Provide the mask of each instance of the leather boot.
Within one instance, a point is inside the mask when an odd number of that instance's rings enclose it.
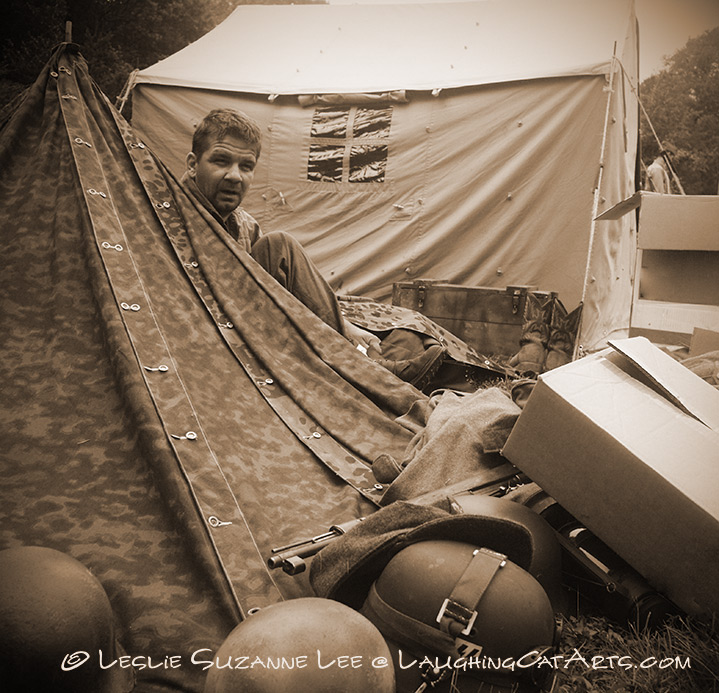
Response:
[[[396,360],[378,358],[372,359],[403,380],[410,383],[419,389],[425,386],[442,363],[444,352],[444,348],[440,345],[436,344],[429,347],[418,356],[410,359]]]
[[[509,363],[519,374],[527,376],[535,376],[543,372],[550,332],[550,324],[554,296],[543,302],[532,293],[528,293],[525,307],[524,322],[520,339],[520,350],[510,359]]]
[[[572,361],[582,313],[582,303],[569,314],[559,299],[555,300],[550,325],[550,334],[548,342],[548,349],[544,367],[545,372]]]

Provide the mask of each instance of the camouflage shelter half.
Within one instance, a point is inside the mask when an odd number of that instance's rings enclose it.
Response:
[[[214,221],[208,220],[92,82],[77,46],[63,43],[0,130],[2,292],[0,296],[0,517],[0,549],[31,545],[60,550],[83,562],[101,581],[115,610],[120,640],[130,655],[153,658],[157,668],[139,667],[137,691],[201,691],[206,672],[188,660],[195,649],[215,651],[230,630],[249,610],[285,599],[312,595],[306,576],[291,577],[266,565],[272,549],[373,511],[383,492],[368,466],[381,452],[401,456],[414,432],[396,420],[425,396],[364,356],[265,273]],[[181,655],[182,667],[162,666],[168,655]]]

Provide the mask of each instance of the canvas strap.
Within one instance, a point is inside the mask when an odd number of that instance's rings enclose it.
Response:
[[[471,560],[453,588],[449,597],[445,599],[436,619],[442,632],[449,634],[453,639],[461,635],[469,635],[476,619],[478,605],[496,574],[506,563],[506,556],[485,548],[481,548],[475,551]]]

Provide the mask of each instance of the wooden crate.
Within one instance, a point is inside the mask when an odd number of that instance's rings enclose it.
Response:
[[[476,349],[480,354],[510,356],[518,351],[527,295],[530,291],[545,301],[550,292],[537,291],[531,286],[509,286],[504,289],[481,287],[470,287],[438,281],[421,279],[416,281],[398,282],[393,285],[392,304],[413,309],[425,315]]]

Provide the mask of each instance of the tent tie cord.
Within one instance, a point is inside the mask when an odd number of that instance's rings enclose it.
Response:
[[[156,367],[148,366],[143,366],[143,367],[146,371],[153,372],[167,372],[169,371],[169,367],[165,364],[160,364],[160,365]]]
[[[183,435],[171,434],[171,437],[177,440],[185,440],[194,441],[198,439],[197,433],[193,431],[188,431]]]
[[[215,528],[232,525],[233,523],[230,521],[223,521],[213,515],[208,517],[207,521],[209,525]]]

